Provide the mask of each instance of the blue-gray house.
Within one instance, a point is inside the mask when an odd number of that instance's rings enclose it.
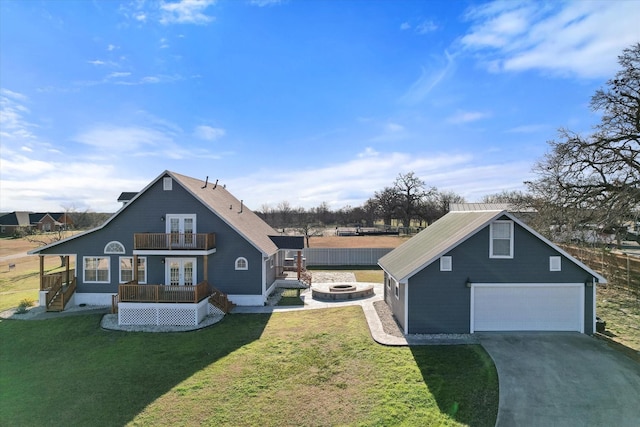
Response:
[[[226,299],[236,305],[263,305],[275,286],[284,265],[284,249],[302,249],[303,238],[278,238],[277,232],[220,185],[165,171],[138,193],[129,198],[126,204],[100,227],[31,251],[41,257],[41,304],[50,309],[64,309],[65,304],[117,305],[120,324],[187,324],[198,323],[208,313],[210,297]],[[46,276],[42,269],[44,256],[75,257],[74,270]],[[283,242],[292,247],[282,248]]]
[[[577,331],[591,335],[595,330],[595,309],[596,283],[607,283],[602,276],[577,260],[539,234],[506,210],[469,210],[450,212],[415,236],[380,259],[379,264],[385,272],[385,299],[406,334],[434,333],[472,333],[482,331]]]

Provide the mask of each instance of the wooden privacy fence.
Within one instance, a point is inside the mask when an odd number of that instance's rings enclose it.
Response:
[[[559,245],[566,251],[579,260],[604,276],[610,286],[624,289],[640,297],[640,258],[624,254],[612,253],[610,250],[567,245]]]
[[[377,265],[378,260],[392,250],[392,248],[304,248],[303,255],[306,261],[306,266],[370,266]]]

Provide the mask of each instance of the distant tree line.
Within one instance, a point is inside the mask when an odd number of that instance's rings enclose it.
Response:
[[[353,226],[372,227],[378,223],[389,228],[392,224],[392,220],[396,220],[399,226],[407,228],[412,226],[425,227],[448,212],[450,203],[463,203],[465,198],[452,192],[438,190],[434,187],[430,187],[413,172],[409,172],[405,174],[400,173],[391,185],[378,191],[361,206],[354,207],[346,206],[335,211],[330,209],[329,205],[325,202],[314,208],[306,209],[299,207],[295,208],[287,201],[282,201],[275,207],[264,205],[257,213],[275,229],[290,228],[306,229],[323,227],[331,225],[340,226]]]

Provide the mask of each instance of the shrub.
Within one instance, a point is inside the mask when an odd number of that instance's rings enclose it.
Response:
[[[27,308],[33,306],[34,304],[34,300],[28,298],[24,298],[26,299],[21,300],[18,306],[16,313],[21,314],[23,314],[27,312]]]

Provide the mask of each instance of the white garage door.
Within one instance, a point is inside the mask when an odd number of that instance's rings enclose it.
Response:
[[[576,284],[473,284],[471,291],[471,331],[573,331],[584,332],[583,324],[584,314],[584,283]]]

